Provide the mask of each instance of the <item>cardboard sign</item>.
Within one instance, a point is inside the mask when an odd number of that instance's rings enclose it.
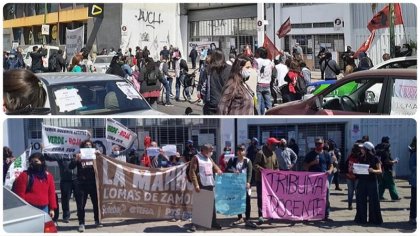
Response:
[[[98,195],[100,215],[102,219],[108,218],[157,219],[187,219],[191,218],[193,195],[192,193],[193,185],[186,180],[185,174],[188,163],[170,168],[158,169],[152,169],[123,162],[100,154],[94,162],[96,181],[98,189]]]
[[[319,220],[323,219],[325,215],[326,199],[328,184],[327,175],[324,173],[310,172],[281,171],[264,169],[262,172],[262,177],[263,217],[275,219],[283,219],[296,221],[307,220]]]
[[[44,146],[44,153],[54,153],[71,154],[75,153],[79,151],[81,142],[89,138],[90,136],[89,132],[86,130],[71,129],[51,126],[49,126],[42,124],[42,142]]]
[[[198,193],[194,191],[193,193],[193,197],[194,201],[192,209],[192,223],[206,228],[211,228],[214,203],[214,193],[211,191],[201,189]]]
[[[246,205],[246,174],[244,173],[239,174],[233,173],[225,173],[222,175],[216,175],[215,184],[215,192],[216,212],[225,215],[235,215],[245,213]]]

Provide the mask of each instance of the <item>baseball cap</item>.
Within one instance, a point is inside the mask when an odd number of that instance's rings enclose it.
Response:
[[[368,150],[371,151],[374,149],[374,145],[370,142],[368,141],[364,143],[363,142],[363,147]]]
[[[287,142],[283,137],[281,140],[280,138],[280,143],[283,144],[287,144]]]
[[[267,144],[269,145],[276,144],[280,143],[280,141],[273,137],[271,137],[267,139]]]
[[[251,139],[253,140],[251,141],[254,141],[258,143],[260,141],[255,137]]]
[[[188,140],[187,143],[189,144],[193,144],[193,141],[192,140]]]

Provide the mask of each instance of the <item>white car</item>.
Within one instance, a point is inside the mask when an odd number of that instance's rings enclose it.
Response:
[[[109,67],[111,61],[114,56],[110,55],[98,55],[93,63],[93,65],[96,69],[96,72],[101,73],[106,73],[106,72]]]
[[[44,109],[44,114],[61,115],[106,115],[110,114],[133,115],[149,115],[158,116],[167,114],[154,110],[141,94],[137,91],[129,81],[116,75],[97,73],[87,73],[61,72],[59,73],[44,73],[36,74],[43,83],[43,86],[47,93],[47,100]]]
[[[399,57],[393,58],[389,60],[383,62],[371,68],[370,69],[370,70],[379,69],[416,69],[417,67],[417,57],[415,56],[409,56],[407,57]]]

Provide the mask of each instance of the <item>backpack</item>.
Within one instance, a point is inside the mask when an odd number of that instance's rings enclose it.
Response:
[[[159,73],[155,70],[152,71],[148,73],[146,73],[145,77],[146,83],[148,86],[152,86],[157,84],[157,82],[159,79]]]
[[[58,67],[58,61],[56,56],[58,55],[54,54],[50,56],[48,60],[48,71],[52,72],[56,72],[56,71]]]
[[[306,94],[306,84],[304,78],[300,76],[297,77],[296,86],[296,91],[297,93],[302,95]]]

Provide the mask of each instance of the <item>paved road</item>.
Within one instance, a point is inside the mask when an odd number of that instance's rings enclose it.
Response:
[[[406,180],[397,180],[397,188],[402,200],[397,202],[389,201],[382,201],[381,206],[384,223],[380,226],[369,225],[363,226],[356,225],[353,221],[355,214],[355,203],[353,203],[353,210],[347,210],[347,188],[345,184],[340,184],[344,191],[337,191],[331,186],[331,205],[332,209],[330,215],[334,222],[288,222],[276,221],[271,225],[265,224],[256,229],[249,229],[242,225],[234,227],[229,226],[232,222],[236,220],[236,217],[229,217],[218,215],[218,222],[224,227],[219,231],[207,230],[202,228],[198,228],[197,232],[231,233],[316,233],[411,233],[415,231],[416,227],[408,223],[409,214],[410,188]],[[151,233],[187,233],[188,225],[189,222],[183,221],[174,222],[168,221],[128,220],[110,219],[103,219],[104,228],[94,228],[92,205],[88,199],[86,218],[86,233],[134,233],[138,232]],[[58,222],[58,232],[73,233],[77,232],[78,226],[75,201],[72,200],[70,205],[72,212],[70,223]],[[251,202],[252,209],[251,218],[257,220],[257,207],[256,191],[253,191]],[[387,190],[384,197],[390,199],[388,192]]]

